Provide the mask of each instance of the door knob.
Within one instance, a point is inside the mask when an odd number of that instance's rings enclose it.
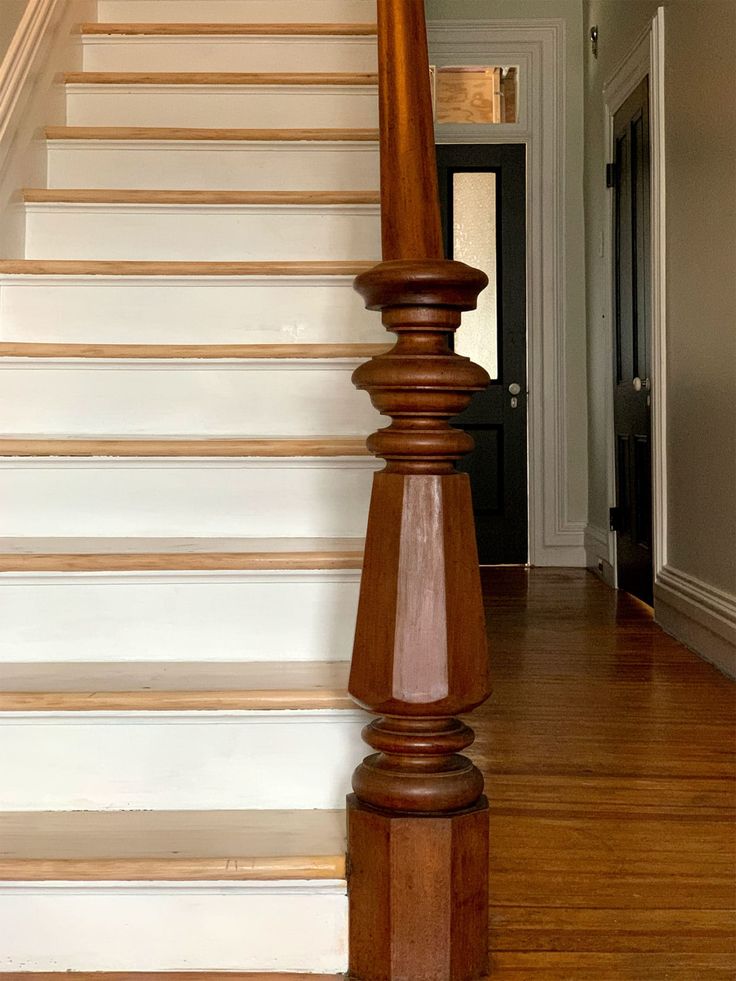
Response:
[[[651,383],[649,378],[642,379],[636,376],[633,380],[633,386],[635,391],[639,392],[643,389],[648,392],[651,387]]]
[[[521,392],[521,386],[517,383],[511,383],[508,390],[512,396],[518,396]]]

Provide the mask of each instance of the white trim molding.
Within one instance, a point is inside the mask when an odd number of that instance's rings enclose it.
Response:
[[[670,566],[665,566],[659,570],[655,585],[655,619],[666,631],[732,677],[736,677],[736,597],[682,571]]]
[[[528,451],[529,473],[529,560],[532,565],[585,566],[584,522],[569,519],[568,483],[569,471],[567,419],[565,245],[565,105],[566,41],[564,20],[429,22],[430,54],[434,64],[514,64],[520,66],[519,121],[515,124],[437,127],[438,144],[523,143],[527,148],[527,347],[529,406]]]
[[[653,560],[655,581],[667,561],[666,546],[667,539],[666,376],[666,224],[664,8],[659,7],[654,19],[603,86],[607,159],[614,159],[614,115],[643,79],[649,77],[651,161],[650,190],[651,222],[651,278],[652,404]],[[605,398],[608,472],[607,483],[610,507],[616,504],[614,419],[613,400],[613,340],[612,327],[607,336],[608,381]],[[607,320],[613,326],[613,228],[612,195],[607,196],[608,215],[605,230],[605,254],[612,258],[608,283]],[[613,585],[616,585],[617,565],[615,532],[608,533],[608,559],[613,571]]]
[[[0,147],[7,151],[3,145],[7,134],[28,90],[29,81],[33,73],[37,71],[43,45],[58,9],[61,5],[60,0],[29,0],[17,29],[0,67]]]
[[[610,561],[609,548],[609,540],[610,534],[607,529],[589,524],[585,529],[584,537],[587,568],[594,572],[609,586],[615,587],[615,571]]]

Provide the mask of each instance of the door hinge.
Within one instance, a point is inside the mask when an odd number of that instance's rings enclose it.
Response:
[[[616,163],[607,163],[606,166],[606,188],[614,188],[616,181]]]
[[[617,506],[609,508],[609,527],[612,532],[621,531],[623,526],[622,521],[623,516],[621,508]]]

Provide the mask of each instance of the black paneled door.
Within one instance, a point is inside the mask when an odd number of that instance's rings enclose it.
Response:
[[[526,148],[522,145],[450,145],[438,147],[440,190],[448,256],[482,269],[489,275],[490,286],[480,297],[478,311],[463,316],[463,324],[455,339],[455,349],[485,367],[492,379],[489,389],[475,395],[469,408],[452,423],[473,435],[477,448],[460,462],[459,468],[470,474],[481,564],[525,564],[528,558],[526,315]]]
[[[612,171],[614,230],[614,411],[616,478],[616,506],[612,514],[612,526],[617,536],[618,587],[651,604],[653,599],[650,343],[651,306],[650,290],[650,153],[648,83],[646,78],[614,116],[614,158]]]

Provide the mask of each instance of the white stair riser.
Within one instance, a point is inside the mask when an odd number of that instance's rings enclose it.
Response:
[[[134,126],[234,128],[369,128],[378,126],[378,104],[376,88],[372,86],[323,86],[145,85],[74,84],[67,86],[67,126]]]
[[[358,361],[335,361],[331,366],[322,362],[272,361],[242,363],[170,362],[102,362],[91,360],[7,366],[0,374],[4,397],[0,402],[0,434],[101,435],[263,436],[267,434],[301,436],[369,433],[382,422],[366,395],[353,389],[349,378]]]
[[[3,971],[169,972],[191,970],[337,972],[347,969],[347,901],[344,882],[226,883],[102,883],[8,883],[0,885],[0,920],[3,925],[0,966]]]
[[[305,343],[387,343],[392,335],[385,333],[378,313],[367,311],[352,287],[352,277],[335,277],[331,279],[270,277],[260,279],[225,277],[56,277],[20,276],[0,279],[0,336],[4,340],[70,343],[270,344]]]
[[[98,0],[98,19],[102,22],[201,22],[206,18],[207,22],[252,23],[288,23],[371,22],[376,20],[376,0],[206,0],[206,14],[201,0],[158,0],[153,4],[148,0]]]
[[[362,537],[365,532],[373,471],[380,465],[371,459],[334,461],[104,460],[17,460],[0,460],[0,535],[11,537],[33,536],[108,537]]]
[[[377,147],[371,143],[305,143],[178,141],[71,141],[51,141],[48,145],[48,185],[53,188],[117,188],[195,190],[371,190],[379,187],[379,157]]]
[[[83,40],[83,69],[87,71],[159,72],[163,71],[240,72],[375,72],[377,67],[377,39],[373,36],[347,37],[333,36],[319,37],[268,36],[192,37],[135,36],[115,37],[86,36]]]
[[[122,205],[31,204],[27,206],[26,233],[26,257],[30,259],[106,259],[234,261],[269,260],[378,260],[381,250],[378,206],[270,207],[252,206]]]
[[[17,662],[224,661],[348,660],[352,647],[360,577],[359,570],[320,570],[293,572],[281,570],[269,572],[202,572],[105,574],[0,574],[0,660]]]
[[[53,713],[0,713],[0,757],[3,761],[2,797],[4,810],[137,810],[341,808],[350,789],[350,774],[365,753],[359,734],[369,717],[355,709],[317,712]]]

